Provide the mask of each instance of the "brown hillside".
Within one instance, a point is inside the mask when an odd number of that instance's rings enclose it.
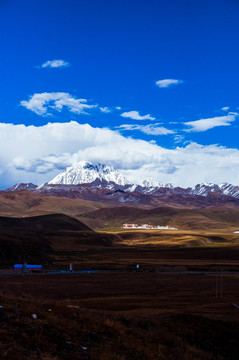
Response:
[[[159,207],[151,209],[147,209],[130,207],[113,207],[103,208],[87,213],[80,215],[78,218],[89,226],[96,228],[107,228],[121,227],[123,223],[136,223],[141,224],[146,223],[150,223],[154,225],[167,225],[183,229],[208,230],[235,230],[239,225],[239,209],[235,207],[213,207],[194,209],[178,208],[168,207]]]
[[[26,190],[15,192],[8,192],[0,191],[0,215],[13,217],[26,216],[33,216],[47,214],[58,213],[62,213],[71,216],[76,216],[84,212],[88,212],[99,209],[104,205],[96,202],[79,199],[74,199],[62,197],[50,196],[39,194],[34,193]]]

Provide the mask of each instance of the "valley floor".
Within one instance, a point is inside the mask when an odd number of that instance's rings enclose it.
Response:
[[[237,360],[239,351],[239,298],[239,241],[238,234],[233,234],[231,229],[222,230],[183,230],[171,232],[165,231],[94,231],[74,218],[64,215],[55,214],[29,218],[0,218],[0,249],[1,269],[11,268],[15,262],[27,259],[28,264],[42,264],[44,270],[67,270],[71,262],[75,271],[91,269],[99,273],[47,274],[18,274],[0,275],[0,360],[7,360],[181,360]]]
[[[55,360],[59,359],[122,360],[149,360],[164,359],[191,360],[238,359],[239,347],[239,310],[231,304],[239,304],[239,275],[201,275],[125,272],[123,273],[74,274],[68,275],[38,275],[0,276],[0,303],[2,307],[0,311],[1,326],[0,333],[0,351],[1,359],[21,360],[32,359]]]

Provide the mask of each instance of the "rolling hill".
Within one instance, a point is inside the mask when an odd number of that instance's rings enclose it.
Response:
[[[78,217],[83,222],[92,227],[102,229],[113,228],[117,228],[121,227],[123,223],[139,223],[137,224],[150,223],[153,225],[159,225],[163,226],[167,225],[181,229],[190,230],[209,230],[232,231],[236,230],[239,226],[239,209],[235,207],[211,207],[195,209],[191,209],[166,206],[151,209],[137,208],[125,206],[126,207],[112,207],[102,208],[88,213],[82,214]]]
[[[60,213],[65,214],[71,216],[76,216],[85,212],[96,210],[106,205],[97,202],[80,199],[76,199],[66,198],[63,196],[59,197],[53,196],[47,196],[40,194],[35,193],[25,190],[20,190],[22,191],[10,192],[0,191],[0,216],[16,217],[27,216],[32,216],[56,213]]]
[[[59,252],[84,251],[91,248],[99,248],[109,246],[110,247],[116,236],[107,234],[94,232],[93,230],[76,219],[62,214],[52,214],[50,215],[22,218],[18,218],[0,217],[0,262],[2,267],[17,262],[33,262],[50,264]]]

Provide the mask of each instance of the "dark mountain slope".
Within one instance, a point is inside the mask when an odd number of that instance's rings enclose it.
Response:
[[[48,215],[44,215],[31,217],[17,218],[0,217],[0,226],[1,230],[6,229],[11,232],[11,229],[18,230],[22,229],[25,232],[35,231],[39,233],[49,233],[57,231],[67,230],[78,231],[89,231],[93,232],[93,230],[76,219],[66,215],[60,214],[52,214]]]
[[[58,251],[63,251],[68,252],[85,250],[94,247],[110,246],[115,239],[115,236],[102,233],[96,233],[86,225],[74,218],[61,214],[48,215],[24,218],[14,218],[0,217],[0,264],[2,267],[11,265],[15,262],[47,263],[51,262]]]

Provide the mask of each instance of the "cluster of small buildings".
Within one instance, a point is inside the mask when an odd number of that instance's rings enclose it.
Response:
[[[166,226],[155,225],[147,224],[137,225],[139,224],[130,224],[125,223],[122,227],[125,229],[152,229],[169,230],[177,230],[177,228]]]

